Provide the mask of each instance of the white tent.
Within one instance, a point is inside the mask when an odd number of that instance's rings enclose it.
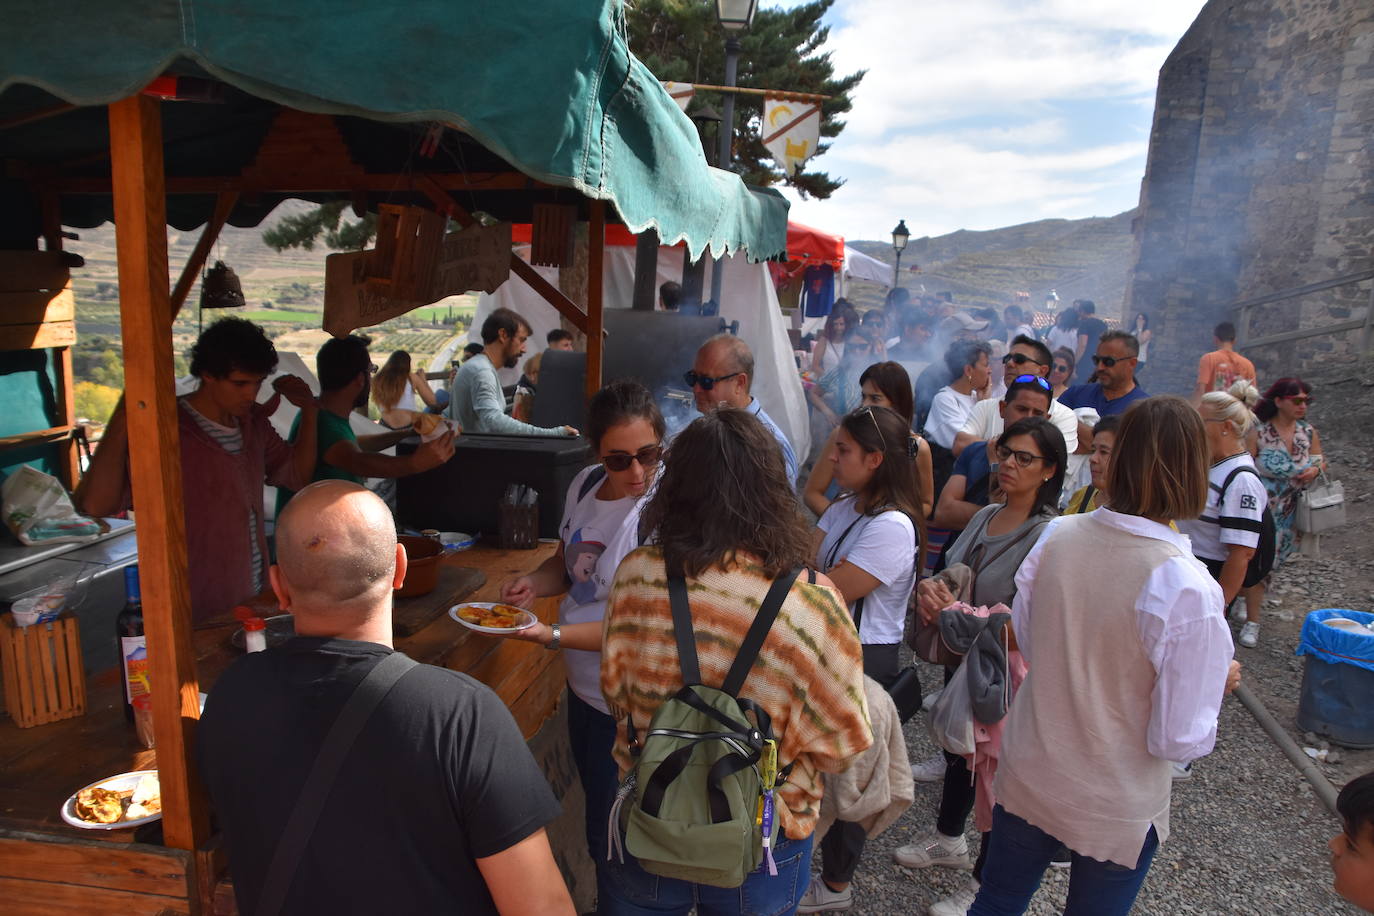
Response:
[[[742,256],[731,256],[724,264],[721,317],[726,323],[739,322],[738,335],[750,346],[756,360],[752,393],[787,436],[798,456],[809,453],[809,430],[807,406],[786,326],[766,264],[751,264]],[[537,352],[548,331],[561,326],[557,311],[515,275],[493,293],[480,296],[469,340],[480,341],[480,326],[496,307],[508,307],[522,316],[532,327],[530,353]],[[607,246],[605,258],[605,308],[628,308],[633,298],[635,248],[624,246]],[[655,288],[665,281],[681,281],[683,250],[660,247]],[[499,370],[503,385],[514,384],[519,376],[519,369]],[[557,285],[557,268],[535,268],[552,283]],[[712,265],[708,261],[704,288],[710,290]]]
[[[843,271],[845,279],[858,279],[877,283],[887,287],[892,286],[893,269],[885,263],[848,246],[844,248],[845,258]]]

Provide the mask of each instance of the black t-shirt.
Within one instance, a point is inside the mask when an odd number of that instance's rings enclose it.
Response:
[[[1083,317],[1076,328],[1079,335],[1086,335],[1087,339],[1083,354],[1079,361],[1076,370],[1075,379],[1079,384],[1087,383],[1095,369],[1092,359],[1101,336],[1109,330],[1105,322],[1095,317]]]
[[[555,818],[560,808],[508,710],[490,689],[464,674],[423,664],[407,673],[370,717],[341,768],[289,892],[283,913],[497,913],[475,861],[510,848]],[[226,838],[239,911],[254,912],[274,848],[326,735],[357,683],[392,650],[377,644],[337,639],[297,637],[279,647],[241,657],[221,676],[210,696],[198,732],[200,765]]]

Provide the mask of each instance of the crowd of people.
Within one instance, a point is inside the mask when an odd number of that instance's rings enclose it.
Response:
[[[756,368],[747,342],[727,333],[705,340],[684,376],[701,415],[670,441],[658,403],[639,382],[611,381],[589,401],[585,433],[596,460],[570,483],[554,555],[499,585],[501,601],[529,609],[537,598],[561,596],[557,617],[509,634],[563,653],[569,742],[585,800],[585,842],[597,869],[598,913],[816,913],[850,909],[875,804],[903,807],[902,780],[942,783],[934,824],[895,851],[902,866],[972,869],[968,883],[930,907],[931,915],[1023,913],[1051,862],[1070,868],[1068,914],[1128,913],[1169,827],[1170,784],[1213,748],[1222,698],[1241,678],[1226,610],[1244,613],[1238,643],[1256,645],[1265,578],[1293,551],[1296,496],[1324,468],[1319,436],[1306,418],[1313,391],[1301,378],[1279,378],[1260,393],[1253,366],[1234,352],[1234,329],[1220,324],[1190,401],[1145,393],[1136,375],[1150,344],[1149,316],[1112,330],[1083,302],[1041,339],[1016,305],[992,317],[901,304],[872,320],[839,302],[812,353],[813,461],[803,461],[751,392]],[[296,621],[296,640],[236,663],[213,689],[200,731],[202,769],[225,828],[240,908],[356,910],[371,898],[329,878],[342,855],[397,874],[374,908],[433,913],[460,899],[475,912],[572,913],[544,830],[559,809],[508,712],[491,692],[463,674],[391,662],[391,591],[408,565],[386,507],[361,482],[419,472],[453,455],[453,431],[431,439],[405,458],[379,454],[429,411],[445,411],[466,429],[573,435],[577,430],[536,428],[509,416],[494,368],[518,365],[531,329],[516,313],[498,309],[482,327],[483,349],[463,362],[442,400],[400,352],[375,369],[364,337],[332,339],[318,354],[319,397],[289,376],[274,385],[300,412],[286,442],[265,421],[278,403],[255,398],[277,360],[270,341],[249,322],[227,318],[205,330],[191,360],[201,388],[180,400],[187,512],[216,520],[214,548],[189,540],[196,616],[218,614],[223,598],[270,586]],[[781,778],[760,805],[766,861],[729,889],[656,871],[620,843],[621,812],[657,712],[692,683],[720,685],[746,648],[755,655],[737,696],[767,716]],[[317,837],[285,879],[271,851],[294,808],[281,769],[302,773],[373,677],[378,714],[364,720],[368,753],[339,772],[337,788],[383,812],[377,832],[344,852],[348,807],[321,812]],[[903,667],[903,643],[944,668],[934,704],[971,690],[977,748],[909,765],[900,728],[921,707],[917,668]],[[1347,830],[1333,845],[1340,891],[1355,901],[1369,900],[1374,794],[1365,778],[1342,794]],[[77,500],[102,515],[128,504],[127,436],[118,410]],[[867,804],[822,811],[829,788],[860,760],[898,747],[901,774],[850,786]],[[281,486],[274,565],[263,534],[262,483]],[[357,437],[348,417],[372,397],[390,433]],[[1266,516],[1273,519],[1274,555],[1257,565]],[[760,637],[754,615],[771,601],[778,616]],[[970,814],[983,838],[975,855],[964,836]],[[1080,575],[1086,554],[1095,557],[1095,576]]]

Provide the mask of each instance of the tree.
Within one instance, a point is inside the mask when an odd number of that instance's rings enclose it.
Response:
[[[76,416],[97,423],[105,423],[114,410],[121,392],[116,388],[85,381],[75,383],[73,391]]]
[[[852,109],[850,94],[864,77],[864,70],[836,78],[829,52],[822,51],[830,30],[820,22],[835,0],[814,0],[789,9],[759,9],[749,30],[738,36],[741,46],[737,83],[743,87],[824,94],[832,98],[822,104],[821,137],[834,139],[845,128],[841,115]],[[716,20],[714,4],[703,0],[639,0],[626,12],[632,50],[659,79],[719,85],[724,79],[725,34]],[[803,195],[825,199],[844,182],[824,172],[805,171],[788,178],[761,143],[762,96],[737,95],[733,166],[748,183],[765,186],[785,182]],[[828,149],[829,143],[820,144],[811,164]]]
[[[263,232],[263,243],[278,251],[297,247],[312,251],[321,234],[327,247],[336,250],[362,250],[375,233],[375,214],[369,213],[359,220],[351,222],[341,217],[348,202],[337,201],[324,204],[314,209],[284,217],[279,223]]]

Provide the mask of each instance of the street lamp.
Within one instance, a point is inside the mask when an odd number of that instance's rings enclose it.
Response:
[[[903,218],[892,231],[892,244],[896,257],[894,269],[894,276],[893,289],[899,288],[900,283],[900,262],[903,251],[907,245],[910,235]]]
[[[757,0],[716,0],[716,11],[719,24],[727,32],[724,86],[731,89],[736,86],[738,58],[741,48],[737,35],[751,26],[757,6]],[[720,169],[731,170],[735,99],[735,92],[725,92],[724,96],[722,118],[719,130],[719,151],[717,164]],[[723,258],[716,258],[712,274],[711,298],[718,310],[721,300]]]

